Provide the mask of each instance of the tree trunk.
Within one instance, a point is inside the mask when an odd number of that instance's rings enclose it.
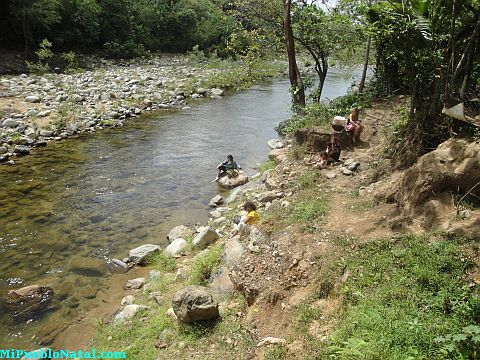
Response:
[[[293,31],[291,25],[291,0],[285,0],[284,7],[285,16],[284,17],[284,28],[286,48],[288,58],[289,66],[289,73],[290,81],[293,93],[293,103],[298,106],[305,107],[305,93],[302,79],[296,62],[296,58],[293,34]]]
[[[365,85],[367,71],[368,69],[369,56],[371,44],[371,37],[368,37],[366,46],[365,55],[365,59],[364,66],[363,68],[361,81],[359,87],[359,93],[360,95],[363,94],[363,90]]]

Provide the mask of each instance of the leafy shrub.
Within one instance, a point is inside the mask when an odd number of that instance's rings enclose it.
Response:
[[[50,62],[53,58],[54,54],[52,50],[52,44],[49,40],[45,38],[39,45],[38,49],[35,53],[38,59],[37,63],[32,63],[26,60],[27,67],[29,72],[35,74],[42,75],[50,71]]]

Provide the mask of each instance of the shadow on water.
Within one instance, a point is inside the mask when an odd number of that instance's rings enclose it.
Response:
[[[165,245],[166,234],[173,226],[206,221],[208,212],[208,201],[220,190],[211,181],[215,174],[215,166],[230,152],[249,175],[253,175],[257,164],[265,161],[268,150],[266,141],[279,136],[272,129],[290,115],[289,83],[285,79],[267,84],[255,86],[252,90],[213,101],[192,103],[191,108],[174,113],[158,113],[130,121],[126,127],[100,131],[96,134],[54,143],[30,156],[18,159],[16,167],[0,167],[0,255],[0,295],[10,290],[33,284],[48,284],[54,288],[53,306],[40,317],[23,323],[13,323],[5,310],[0,309],[0,331],[1,347],[32,348],[46,329],[75,320],[98,302],[97,293],[106,291],[117,276],[109,274],[105,266],[105,259],[112,257],[124,258],[132,247],[147,243]],[[351,81],[332,75],[325,89],[325,95],[331,98],[345,93]]]

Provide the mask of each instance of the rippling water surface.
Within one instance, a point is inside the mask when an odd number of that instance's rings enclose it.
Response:
[[[21,347],[32,348],[40,338],[57,331],[65,324],[76,319],[87,309],[97,306],[98,294],[107,291],[114,275],[109,274],[103,265],[104,259],[111,257],[123,258],[132,247],[147,243],[165,244],[166,233],[174,226],[181,224],[193,224],[207,219],[209,201],[219,190],[213,180],[216,166],[230,152],[250,176],[255,173],[254,167],[265,160],[268,152],[267,140],[278,137],[273,128],[290,115],[289,83],[285,80],[256,86],[251,90],[212,101],[199,101],[191,104],[191,108],[177,112],[160,113],[132,120],[123,128],[109,129],[74,139],[53,143],[30,156],[18,159],[16,166],[0,166],[0,294],[4,294],[9,290],[32,284],[51,284],[55,292],[52,310],[32,321],[24,322],[14,321],[5,309],[0,308],[0,348]],[[323,96],[330,98],[344,94],[351,82],[351,78],[329,73]]]

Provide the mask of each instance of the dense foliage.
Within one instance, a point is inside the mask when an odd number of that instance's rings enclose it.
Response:
[[[409,120],[400,139],[392,148],[392,155],[397,156],[399,166],[408,166],[420,155],[434,148],[453,133],[457,133],[464,123],[455,123],[452,118],[442,115],[442,108],[464,102],[478,111],[479,103],[469,103],[471,99],[478,98],[480,87],[480,2],[451,0],[440,2],[412,1],[380,1],[370,6],[365,13],[375,41],[376,55],[377,90],[383,94],[401,93],[411,95],[411,104]]]
[[[187,0],[172,1],[168,0],[6,0],[1,3],[0,27],[1,41],[3,45],[14,49],[30,51],[44,38],[48,38],[57,50],[73,50],[77,51],[106,50],[109,55],[126,57],[140,55],[146,50],[156,50],[166,52],[190,51],[194,45],[199,45],[201,49],[212,50],[218,47],[223,48],[235,24],[235,19],[227,14],[227,0],[203,0],[199,1]]]

